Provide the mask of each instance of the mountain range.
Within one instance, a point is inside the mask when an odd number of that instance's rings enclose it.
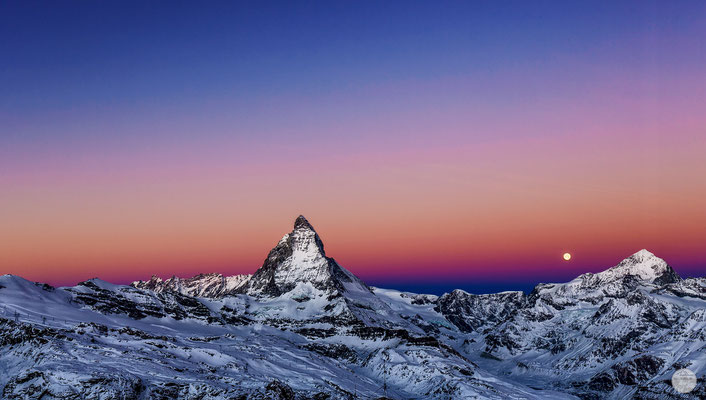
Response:
[[[2,399],[498,399],[706,399],[706,278],[682,278],[663,260],[643,249],[603,272],[582,275],[567,283],[540,284],[530,293],[517,292],[477,295],[458,290],[440,296],[409,293],[369,286],[326,254],[323,242],[310,223],[301,215],[267,256],[262,266],[252,275],[201,274],[191,278],[152,279],[119,286],[95,278],[72,287],[57,288],[10,275],[0,276],[0,391]],[[687,368],[699,378],[695,390],[682,394],[670,385],[673,373]]]

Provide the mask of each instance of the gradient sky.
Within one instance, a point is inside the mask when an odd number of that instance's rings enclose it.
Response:
[[[0,3],[0,271],[63,286],[94,277],[121,283],[158,276],[189,276],[199,272],[252,273],[300,213],[310,220],[324,240],[328,254],[369,283],[433,293],[456,287],[476,292],[530,288],[538,282],[565,281],[587,271],[600,271],[645,247],[668,261],[682,276],[706,274],[706,2],[568,2],[322,2],[165,2],[85,1],[61,2],[10,1]],[[560,258],[565,250],[575,255],[569,263]]]

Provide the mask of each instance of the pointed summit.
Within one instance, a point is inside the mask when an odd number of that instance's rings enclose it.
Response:
[[[641,258],[645,258],[654,257],[656,256],[651,252],[646,249],[642,249],[632,255],[631,257]]]
[[[334,259],[326,256],[323,243],[320,238],[306,218],[301,215],[295,220],[293,231],[283,236],[276,246],[271,250],[261,268],[257,270],[246,287],[243,287],[243,292],[252,295],[278,296],[292,290],[300,284],[308,284],[320,290],[331,292],[349,290],[360,290],[369,291],[368,287],[354,275],[337,264]]]
[[[296,219],[294,225],[294,229],[301,229],[299,228],[308,229],[314,231],[315,231],[313,227],[303,215],[299,215]]]

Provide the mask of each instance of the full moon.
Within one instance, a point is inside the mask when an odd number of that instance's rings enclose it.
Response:
[[[569,261],[571,258],[571,254],[567,252],[563,254],[563,258],[565,261]]]

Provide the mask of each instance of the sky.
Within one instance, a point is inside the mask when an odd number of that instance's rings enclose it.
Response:
[[[539,282],[564,282],[582,273],[602,271],[644,247],[667,261],[682,276],[706,276],[706,3],[685,1],[509,2],[335,1],[260,2],[20,1],[0,3],[0,271],[61,286],[96,277],[120,284],[156,275],[187,277],[202,272],[253,273],[300,213],[306,216],[322,237],[328,254],[370,284],[423,292],[441,292],[455,287],[478,293],[530,288]]]

